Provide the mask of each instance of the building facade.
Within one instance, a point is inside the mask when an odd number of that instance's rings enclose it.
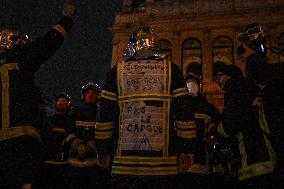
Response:
[[[238,66],[245,72],[245,66],[243,60],[238,59],[236,50],[237,46],[236,36],[243,31],[246,25],[255,22],[262,26],[267,37],[267,45],[270,49],[268,53],[269,63],[275,63],[284,62],[284,0],[260,0],[256,1],[252,0],[123,0],[123,6],[121,11],[116,15],[114,24],[110,29],[113,35],[112,64],[114,65],[122,61],[122,53],[128,42],[132,31],[140,25],[147,25],[152,27],[159,37],[159,45],[161,53],[165,53],[167,57],[180,67],[185,76],[188,72],[193,72],[201,77],[203,84],[203,91],[206,95],[208,100],[221,110],[223,106],[223,94],[215,82],[216,68],[221,64],[234,64]]]

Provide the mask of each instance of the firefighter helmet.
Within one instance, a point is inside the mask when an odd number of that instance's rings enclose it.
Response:
[[[237,40],[240,42],[245,44],[252,49],[257,53],[262,56],[264,57],[266,55],[267,51],[267,47],[265,46],[266,40],[262,27],[260,26],[256,23],[252,23],[252,24],[247,25],[245,29],[245,32],[241,33],[238,35],[237,36]],[[241,54],[241,50],[242,51],[244,50],[240,48],[242,47],[238,47],[239,50],[238,54]]]
[[[4,50],[11,49],[16,45],[18,45],[25,44],[29,42],[29,40],[28,36],[19,32],[14,31],[6,29],[2,29],[1,31],[0,29],[0,49],[6,49]]]
[[[136,39],[136,50],[139,51],[143,49],[154,48],[156,48],[157,35],[154,31],[153,29],[148,26],[142,26],[144,27],[140,27],[132,34],[132,38],[135,39]]]
[[[185,77],[186,82],[190,81],[194,81],[199,85],[200,85],[200,81],[201,83],[200,78],[200,77],[195,74],[191,72],[189,72]]]
[[[133,32],[131,36],[127,47],[124,51],[123,54],[124,59],[134,58],[138,59],[142,59],[151,57],[158,56],[158,51],[157,44],[156,46],[158,36],[157,35],[151,27],[147,26],[139,26],[138,29]]]
[[[101,89],[98,84],[97,84],[93,82],[88,82],[87,84],[83,85],[81,91],[81,93],[82,97],[85,93],[86,92],[89,90],[93,90],[97,92],[98,93],[100,93]]]
[[[63,92],[61,93],[55,97],[54,103],[55,105],[57,101],[61,98],[62,98],[66,99],[69,104],[73,101],[72,100],[71,97],[67,94]]]
[[[67,94],[63,92],[61,93],[55,97],[54,104],[56,111],[65,111],[70,109],[72,104],[72,100],[70,96]],[[61,98],[62,100],[62,98],[66,100],[66,102],[59,101]]]

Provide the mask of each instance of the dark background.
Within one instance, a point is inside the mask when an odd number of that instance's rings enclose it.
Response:
[[[122,0],[77,0],[79,3],[77,15],[74,19],[74,24],[69,36],[63,45],[40,69],[36,74],[35,78],[35,82],[40,88],[44,97],[47,101],[52,102],[55,96],[62,92],[68,93],[76,104],[80,101],[80,90],[82,85],[89,81],[96,82],[102,86],[107,70],[111,67],[112,39],[112,35],[108,28],[113,24],[115,15],[120,9],[122,5]],[[0,0],[0,27],[5,27],[21,31],[28,34],[31,39],[35,39],[37,37],[45,34],[49,28],[56,24],[62,16],[62,11],[64,0]]]

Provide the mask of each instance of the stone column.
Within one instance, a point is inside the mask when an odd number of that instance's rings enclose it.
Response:
[[[182,42],[180,38],[181,33],[179,32],[181,31],[174,31],[172,35],[172,60],[175,64],[179,66],[180,69],[182,69],[181,66],[181,56],[182,46]]]

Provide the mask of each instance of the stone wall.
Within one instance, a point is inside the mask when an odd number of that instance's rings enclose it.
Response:
[[[182,56],[182,46],[184,41],[190,37],[194,37],[201,41],[202,47],[202,77],[204,84],[204,92],[207,96],[208,100],[213,103],[221,110],[223,105],[223,95],[219,88],[213,80],[212,66],[213,62],[212,51],[212,44],[215,39],[220,36],[225,36],[231,39],[233,43],[233,63],[239,66],[245,72],[245,67],[243,61],[239,60],[236,54],[237,41],[236,40],[236,35],[243,31],[247,24],[255,22],[262,26],[269,42],[267,43],[269,47],[278,47],[278,38],[284,31],[284,0],[258,0],[257,3],[253,0],[174,0],[158,1],[154,3],[146,3],[146,7],[138,11],[131,10],[131,0],[125,0],[125,6],[116,16],[115,23],[110,29],[113,34],[113,55],[112,60],[113,66],[122,60],[122,51],[127,45],[130,34],[135,28],[141,24],[145,24],[150,26],[154,29],[161,39],[168,39],[172,44],[172,61],[178,65],[182,69],[183,73],[187,73],[185,69],[187,65],[183,65]],[[268,55],[270,63],[279,62],[279,55],[269,51]]]

